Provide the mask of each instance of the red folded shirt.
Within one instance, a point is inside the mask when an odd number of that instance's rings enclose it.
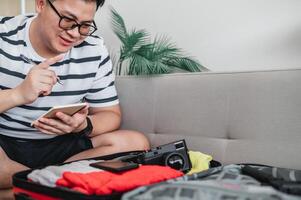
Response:
[[[143,165],[136,169],[135,169],[120,173],[112,173],[107,171],[93,172],[88,173],[66,172],[63,173],[63,177],[56,181],[56,185],[70,188],[88,195],[94,195],[92,194],[101,195],[110,194],[114,192],[124,192],[138,187],[155,183],[178,177],[183,175],[183,173],[166,166],[148,165]]]

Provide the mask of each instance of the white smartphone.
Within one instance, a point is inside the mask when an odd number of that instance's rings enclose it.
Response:
[[[35,121],[39,120],[39,119],[44,117],[45,118],[56,118],[56,113],[58,112],[62,112],[66,114],[71,116],[78,112],[84,108],[85,108],[87,104],[85,103],[79,103],[75,104],[71,104],[59,106],[55,106],[50,109],[45,113],[42,115],[36,120]]]

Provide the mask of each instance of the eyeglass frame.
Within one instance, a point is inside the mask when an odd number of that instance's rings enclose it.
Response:
[[[48,2],[50,6],[59,17],[60,18],[58,26],[64,30],[71,30],[75,28],[78,28],[78,33],[79,31],[80,35],[85,36],[90,36],[94,33],[95,33],[96,30],[99,30],[97,28],[94,20],[92,21],[93,25],[84,24],[83,22],[83,24],[79,24],[75,19],[71,18],[61,15],[55,7],[51,2],[52,1],[48,0],[46,1]],[[61,26],[61,22],[64,18],[70,20],[70,21],[74,21],[75,23],[72,27],[68,28],[64,28]],[[82,34],[80,31],[81,26],[83,26],[84,25],[88,26],[87,25],[91,28],[91,27],[95,29],[90,33],[88,34]]]

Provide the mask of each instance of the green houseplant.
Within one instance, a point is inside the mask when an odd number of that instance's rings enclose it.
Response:
[[[112,26],[114,32],[121,42],[120,52],[119,58],[115,59],[116,73],[118,76],[124,73],[128,75],[145,75],[158,74],[171,73],[177,71],[197,72],[204,71],[208,71],[208,69],[202,66],[197,60],[183,55],[181,49],[177,48],[174,43],[170,42],[169,38],[164,36],[158,37],[151,41],[150,35],[145,29],[138,30],[134,29],[130,31],[127,30],[123,18],[111,7],[112,19]]]

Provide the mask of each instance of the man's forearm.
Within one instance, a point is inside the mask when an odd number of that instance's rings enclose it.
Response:
[[[91,134],[89,135],[92,137],[101,134],[113,131],[119,128],[121,123],[121,115],[117,113],[110,111],[102,111],[104,112],[99,112],[89,116],[92,122],[93,128],[93,130]]]
[[[15,93],[17,92],[13,89],[8,89],[6,90],[0,90],[0,113],[6,112],[5,111],[10,109],[19,105],[18,100]]]

